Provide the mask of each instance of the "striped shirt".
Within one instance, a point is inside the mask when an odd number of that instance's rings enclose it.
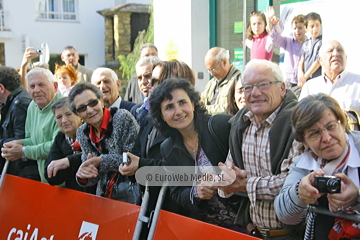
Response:
[[[270,151],[270,143],[269,132],[280,109],[280,105],[268,118],[260,123],[256,123],[253,113],[249,112],[245,114],[244,118],[251,121],[250,126],[244,131],[243,138],[242,152],[243,156],[244,166],[247,173],[247,182],[246,189],[251,203],[250,212],[251,219],[255,225],[261,228],[271,228],[269,229],[283,228],[282,224],[277,218],[275,213],[273,199],[279,194],[289,170],[293,157],[299,155],[298,144],[295,140],[290,150],[288,158],[283,161],[281,167],[281,172],[277,175],[273,175],[271,170]]]

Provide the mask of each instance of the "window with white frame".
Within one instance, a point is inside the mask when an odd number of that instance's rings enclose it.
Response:
[[[73,21],[78,20],[77,11],[77,1],[79,0],[37,0],[37,19],[61,20],[68,21]]]

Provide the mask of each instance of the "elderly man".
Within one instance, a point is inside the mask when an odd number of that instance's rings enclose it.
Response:
[[[209,114],[214,114],[223,113],[226,111],[227,103],[227,95],[229,94],[229,90],[233,82],[237,75],[241,74],[240,70],[239,70],[229,63],[229,52],[223,48],[217,47],[209,49],[205,57],[205,65],[209,72],[213,77],[207,84],[204,91],[201,95],[201,99],[207,110]]]
[[[0,67],[0,102],[2,106],[1,111],[0,146],[2,148],[4,143],[17,139],[23,139],[25,136],[25,122],[27,114],[27,108],[31,101],[31,96],[22,85],[21,78],[15,69],[7,67]],[[20,159],[10,163],[8,168],[7,173],[27,178],[35,177],[35,180],[40,180],[36,178],[38,176],[36,162],[33,163],[36,165],[30,166],[33,162],[24,162]],[[5,159],[0,156],[0,173],[3,169]]]
[[[142,58],[137,62],[136,67],[138,86],[141,92],[145,98],[143,102],[136,105],[132,108],[131,112],[139,124],[140,126],[140,122],[143,117],[146,116],[150,108],[149,103],[149,99],[148,99],[150,87],[149,84],[151,80],[152,76],[152,72],[155,65],[159,63],[159,58],[151,56],[143,58]]]
[[[135,103],[142,103],[144,98],[138,86],[137,79],[136,75],[130,79],[124,98],[124,99]],[[140,59],[142,58],[151,56],[158,57],[158,51],[155,45],[151,43],[146,43],[141,46],[140,51]]]
[[[349,122],[356,125],[355,130],[358,125],[358,116],[360,113],[360,75],[349,72],[345,70],[347,61],[346,53],[344,47],[337,40],[331,40],[322,45],[319,55],[319,62],[323,68],[324,74],[305,83],[300,94],[299,100],[311,94],[315,94],[320,92],[327,93],[338,101],[342,109],[347,111],[349,117],[354,120]]]
[[[93,73],[93,70],[84,66],[82,66],[79,62],[78,64],[79,59],[79,55],[76,50],[73,46],[66,46],[63,50],[61,57],[61,60],[67,65],[72,65],[77,71],[78,75],[77,82],[81,82],[85,81],[87,82],[91,82],[91,77]]]
[[[121,96],[119,96],[119,91],[121,88],[121,82],[118,78],[116,73],[112,69],[106,68],[101,67],[96,69],[93,74],[91,80],[92,84],[96,85],[102,92],[103,94],[104,105],[106,108],[110,108],[114,107],[130,111],[132,107],[137,104],[128,101],[122,100]]]
[[[28,85],[28,90],[33,100],[28,107],[25,128],[25,138],[21,140],[15,140],[4,144],[2,149],[2,155],[6,160],[13,161],[21,158],[24,161],[37,161],[41,182],[47,182],[44,176],[45,162],[48,155],[54,139],[58,133],[59,129],[51,109],[52,104],[64,96],[57,92],[57,83],[53,75],[50,70],[41,68],[35,68],[27,73],[26,78]]]
[[[255,227],[252,232],[257,233],[259,237],[275,239],[300,239],[296,231],[289,231],[284,229],[282,223],[276,218],[273,201],[280,191],[289,170],[293,157],[299,155],[298,144],[293,138],[290,120],[292,110],[297,103],[297,99],[293,92],[287,89],[279,65],[265,60],[252,60],[246,66],[241,76],[245,96],[246,106],[237,113],[230,121],[231,125],[230,140],[230,153],[227,160],[227,164],[234,163],[232,167],[236,174],[236,179],[231,185],[219,188],[226,193],[241,192],[247,193],[250,204],[250,218]],[[248,222],[243,221],[247,215],[246,208],[241,208],[238,213],[237,222],[242,221],[242,226],[247,227]],[[241,203],[246,207],[247,198]],[[224,164],[219,164],[225,172]]]

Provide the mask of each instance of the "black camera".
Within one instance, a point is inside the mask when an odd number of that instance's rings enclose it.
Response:
[[[314,185],[319,191],[319,193],[329,193],[331,194],[336,193],[340,193],[341,191],[341,179],[337,177],[333,176],[315,176],[315,181]]]

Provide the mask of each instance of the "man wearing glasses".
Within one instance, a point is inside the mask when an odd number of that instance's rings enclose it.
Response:
[[[266,60],[252,60],[246,66],[241,76],[245,96],[246,106],[237,113],[231,120],[230,143],[230,153],[227,160],[228,167],[233,169],[236,174],[236,179],[231,185],[219,188],[227,194],[237,192],[247,193],[247,198],[243,198],[243,206],[249,205],[238,210],[237,222],[259,237],[266,239],[300,239],[297,231],[285,230],[282,223],[276,217],[273,201],[280,191],[288,173],[293,157],[299,155],[298,144],[293,138],[291,126],[291,114],[294,107],[297,103],[297,99],[294,93],[286,88],[282,73],[278,65]],[[224,164],[219,165],[226,174],[227,168]],[[248,225],[251,221],[253,225]]]
[[[26,74],[26,78],[28,85],[28,90],[31,96],[32,100],[27,110],[27,114],[25,124],[25,138],[21,140],[14,140],[3,145],[2,152],[2,157],[9,161],[14,161],[21,158],[24,161],[36,161],[41,181],[47,183],[47,182],[44,176],[45,162],[47,158],[54,140],[59,130],[59,128],[51,109],[52,105],[60,98],[64,97],[61,93],[57,93],[57,83],[54,76],[50,70],[42,68],[34,68]]]
[[[205,65],[208,70],[208,73],[213,77],[207,84],[204,90],[201,95],[201,99],[207,110],[210,115],[221,113],[225,113],[227,105],[227,96],[229,93],[230,88],[233,82],[237,75],[241,74],[240,70],[239,70],[229,63],[229,57],[230,59],[229,53],[226,49],[218,47],[214,47],[209,50],[205,56]]]
[[[82,66],[79,62],[78,64],[79,59],[79,55],[76,50],[73,46],[66,46],[63,50],[61,57],[61,59],[68,67],[68,65],[72,65],[77,71],[78,76],[77,81],[78,82],[82,82],[86,81],[87,82],[91,82],[91,77],[93,73],[93,70],[84,66]]]

